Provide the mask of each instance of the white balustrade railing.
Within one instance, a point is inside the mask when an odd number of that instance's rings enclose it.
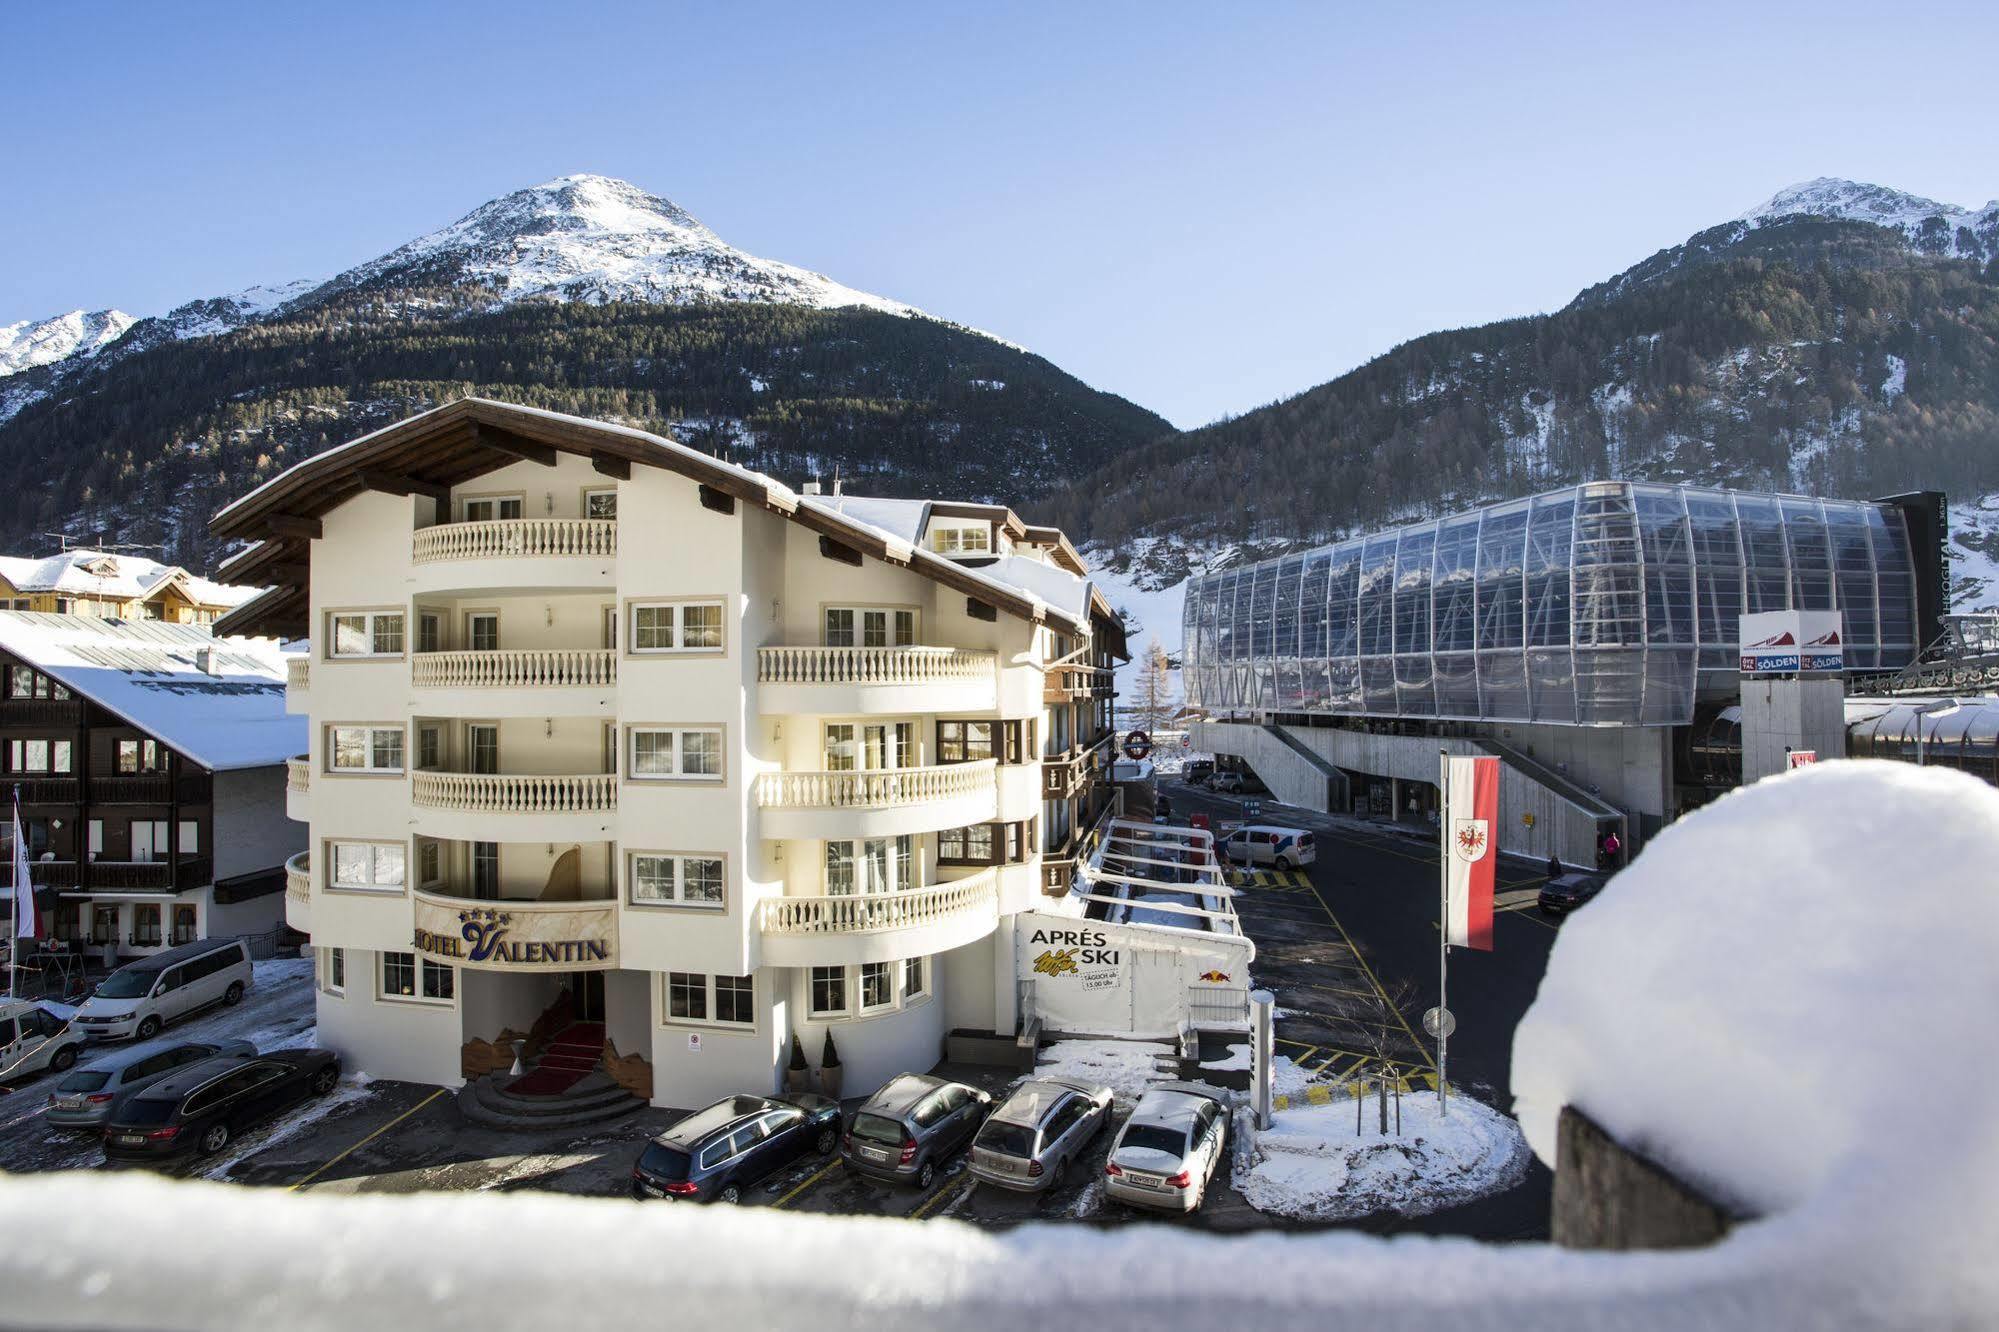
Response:
[[[876,647],[775,646],[758,649],[759,682],[765,684],[916,685],[946,683],[991,683],[995,680],[996,653],[929,646]]]
[[[479,774],[425,771],[415,773],[412,780],[412,804],[419,808],[474,812],[549,814],[610,812],[616,809],[617,781],[615,774],[543,775]]]
[[[763,933],[794,935],[844,935],[913,928],[938,923],[961,914],[993,915],[997,905],[996,872],[989,868],[962,880],[905,892],[767,898],[760,903],[760,926]]]
[[[608,687],[616,684],[616,653],[610,650],[579,649],[571,650],[507,650],[427,652],[412,655],[413,685],[422,688]]]
[[[292,901],[305,902],[309,899],[311,879],[310,874],[310,852],[299,852],[286,862],[287,884],[287,895]]]
[[[819,772],[776,772],[759,775],[755,787],[759,807],[775,809],[857,809],[888,808],[975,796],[996,792],[996,761],[988,759],[971,762],[899,769]]]
[[[311,765],[309,756],[296,756],[287,760],[287,791],[292,792],[308,792],[310,787]]]
[[[616,556],[616,520],[586,519],[506,519],[488,521],[443,523],[416,530],[413,535],[412,560],[418,564],[437,561],[506,557]]]
[[[297,655],[287,658],[287,687],[293,691],[306,690],[309,686],[310,659],[302,655]]]

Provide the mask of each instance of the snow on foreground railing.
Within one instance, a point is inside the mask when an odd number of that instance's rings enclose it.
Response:
[[[1339,1232],[1221,1238],[1156,1224],[1115,1229],[1031,1226],[996,1234],[954,1222],[802,1217],[756,1208],[688,1208],[518,1194],[330,1197],[135,1176],[10,1177],[0,1183],[0,1325],[45,1328],[587,1327],[657,1323],[662,1308],[699,1327],[1259,1328],[1328,1322],[1370,1330],[1929,1327],[1990,1325],[1999,1304],[1988,1256],[1999,1247],[1999,1142],[1989,1021],[1999,1006],[1999,892],[1985,870],[1999,841],[1999,793],[1961,774],[1878,763],[1827,763],[1732,794],[1657,837],[1629,871],[1565,925],[1515,1054],[1526,1129],[1545,1156],[1560,1103],[1576,1103],[1622,1139],[1763,1215],[1708,1249],[1634,1255]]]

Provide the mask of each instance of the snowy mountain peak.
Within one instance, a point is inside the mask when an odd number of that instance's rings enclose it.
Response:
[[[1876,185],[1823,176],[1782,190],[1738,219],[1751,229],[1802,216],[1867,223],[1900,230],[1915,249],[1929,254],[1981,258],[1993,248],[1995,233],[1999,233],[1999,199],[1975,211]]]
[[[333,279],[303,303],[359,289],[436,285],[487,288],[503,303],[526,299],[685,304],[708,301],[792,303],[824,308],[859,306],[900,314],[918,314],[913,307],[841,285],[823,275],[735,250],[681,206],[625,181],[591,173],[561,177],[490,200],[455,222]]]
[[[135,317],[115,309],[90,312],[78,310],[50,318],[0,325],[0,378],[72,357],[88,357],[120,338],[137,322]]]

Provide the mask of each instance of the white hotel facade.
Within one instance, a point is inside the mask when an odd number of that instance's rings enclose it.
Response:
[[[287,705],[310,718],[310,747],[289,768],[288,814],[310,827],[309,851],[291,864],[286,915],[317,950],[319,1040],[374,1075],[450,1085],[505,1063],[505,1040],[601,1022],[605,1071],[657,1104],[682,1106],[779,1085],[795,1035],[816,1067],[825,1031],[834,1033],[849,1094],[936,1062],[949,1031],[1012,1034],[1018,1014],[1012,915],[1067,887],[1071,862],[1106,809],[1111,663],[1124,654],[1123,629],[1065,538],[996,506],[804,494],[653,434],[471,398],[402,422],[302,463],[216,515],[217,535],[252,543],[223,565],[223,577],[274,586],[224,620],[221,631],[309,634],[312,654],[292,668]]]

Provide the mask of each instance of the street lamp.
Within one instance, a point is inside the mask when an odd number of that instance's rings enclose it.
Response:
[[[1914,713],[1916,721],[1916,766],[1924,766],[1926,747],[1924,717],[1940,718],[1959,711],[1962,705],[1955,699],[1933,701],[1917,706]]]

